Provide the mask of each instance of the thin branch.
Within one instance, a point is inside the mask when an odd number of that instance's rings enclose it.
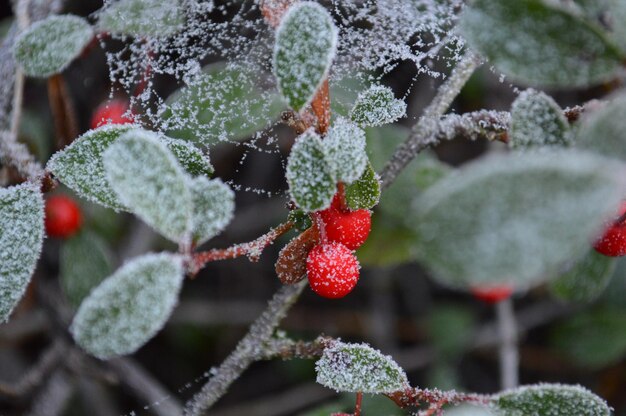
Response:
[[[33,406],[28,416],[59,416],[63,414],[68,403],[73,393],[75,387],[73,381],[63,369],[58,369],[48,380],[43,389],[33,401]]]
[[[512,300],[509,298],[496,304],[496,313],[498,325],[498,330],[500,338],[499,353],[501,389],[505,390],[517,387],[519,380],[519,355],[515,313]]]

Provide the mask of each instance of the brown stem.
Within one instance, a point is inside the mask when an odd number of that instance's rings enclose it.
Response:
[[[331,115],[330,106],[330,95],[328,78],[326,78],[321,85],[311,103],[312,109],[317,118],[317,131],[321,134],[325,134],[329,128]]]
[[[61,74],[52,75],[48,80],[48,94],[49,102],[54,121],[57,144],[57,148],[61,149],[70,143],[78,134],[77,119],[72,101],[68,89],[66,82]]]
[[[354,416],[361,416],[362,401],[363,397],[363,393],[362,392],[358,392],[357,394],[356,392],[356,402],[354,412]]]
[[[265,20],[269,26],[273,28],[277,28],[283,16],[291,5],[297,1],[295,0],[263,0],[260,6],[261,12]]]

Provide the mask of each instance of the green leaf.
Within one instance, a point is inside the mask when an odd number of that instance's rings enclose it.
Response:
[[[446,416],[496,416],[490,410],[489,408],[475,405],[460,405],[444,412],[443,415]]]
[[[101,31],[108,32],[117,35],[127,35],[137,37],[165,37],[173,35],[184,27],[185,19],[185,14],[180,0],[174,0],[166,2],[159,0],[120,0],[113,2],[109,2],[98,14],[99,21],[98,26]]]
[[[326,158],[323,144],[320,138],[313,130],[309,129],[297,138],[293,146],[287,163],[286,176],[291,196],[298,206],[306,212],[316,211],[329,207],[336,190],[336,181],[332,174],[332,170]]]
[[[160,139],[168,148],[176,158],[186,172],[193,176],[205,175],[210,176],[215,172],[209,160],[208,156],[204,155],[197,147],[185,141],[162,136]]]
[[[623,359],[626,352],[626,313],[623,309],[613,308],[602,308],[591,311],[585,311],[569,318],[555,327],[551,337],[551,344],[559,353],[564,355],[579,366],[594,370],[600,369],[617,363]]]
[[[509,147],[522,149],[546,146],[568,146],[572,140],[568,122],[557,103],[550,97],[542,92],[529,89],[522,92],[514,102],[511,111],[511,126],[509,136]]]
[[[168,131],[169,136],[210,145],[223,141],[244,139],[265,128],[279,116],[284,107],[279,94],[275,91],[262,91],[254,81],[258,76],[242,67],[231,64],[216,63],[206,66],[200,75],[189,80],[185,86],[171,95],[168,99],[162,113],[163,129]]]
[[[89,353],[101,359],[133,353],[147,342],[164,326],[177,302],[184,274],[182,257],[169,254],[148,254],[134,259],[123,266],[93,290],[80,306],[70,328],[74,341]]]
[[[501,393],[494,398],[493,404],[502,416],[520,416],[539,415],[562,416],[609,416],[611,412],[606,402],[588,390],[580,386],[572,386],[556,384],[538,384],[518,388]]]
[[[289,212],[288,217],[288,221],[294,224],[295,229],[299,231],[303,231],[307,229],[312,226],[312,221],[309,214],[300,209],[294,209]]]
[[[609,157],[626,161],[626,139],[623,134],[626,129],[626,94],[622,94],[607,103],[601,108],[584,116],[578,131],[576,144],[580,147],[600,154]]]
[[[366,139],[365,132],[355,124],[348,120],[340,117],[329,130],[326,137],[323,141],[324,150],[326,154],[326,158],[330,166],[337,181],[341,181],[349,184],[360,178],[364,172],[368,164],[368,158],[365,150],[366,146]]]
[[[412,248],[414,244],[415,236],[413,232],[406,227],[388,219],[384,214],[377,214],[372,216],[372,224],[371,231],[366,241],[357,251],[358,257],[362,266],[388,267],[407,263],[413,260],[412,252]]]
[[[309,1],[304,1],[291,6],[283,18],[276,32],[276,40],[273,59],[274,72],[277,79],[280,92],[290,106],[297,111],[309,104],[328,72],[335,54],[338,37],[338,32],[329,13],[319,4]]]
[[[128,125],[106,125],[94,130],[89,131],[75,140],[68,146],[53,155],[47,163],[47,170],[51,172],[64,184],[86,199],[116,210],[125,209],[106,179],[104,168],[102,161],[102,155],[109,146],[122,135],[136,127]]]
[[[615,76],[624,58],[624,54],[609,40],[599,27],[555,2],[540,0],[506,0],[500,1],[476,0],[463,11],[460,23],[461,31],[471,46],[487,57],[497,69],[517,80],[524,83],[549,87],[584,87],[606,81]]]
[[[365,169],[360,178],[345,188],[345,196],[348,207],[353,210],[362,209],[370,209],[377,205],[381,194],[379,177],[374,171],[371,164],[367,163]]]
[[[193,223],[193,241],[198,245],[217,235],[229,224],[233,217],[235,205],[234,200],[235,196],[232,190],[219,179],[209,180],[204,177],[199,177],[192,180],[190,186],[192,194],[194,210]]]
[[[29,283],[41,253],[44,233],[44,205],[42,195],[37,185],[28,183],[8,188],[0,188],[0,322],[7,322],[12,311],[23,295]]]
[[[94,36],[94,31],[86,20],[77,16],[69,15],[61,15],[57,16],[51,16],[45,19],[34,23],[24,32],[20,34],[14,46],[14,55],[17,62],[27,76],[46,78],[63,71],[79,55]]]
[[[340,392],[389,393],[402,390],[409,385],[405,373],[391,357],[387,356],[365,344],[353,344],[336,341],[324,350],[322,357],[316,362],[317,382],[327,387]]]
[[[602,17],[606,18],[610,21],[610,25],[612,30],[611,37],[623,50],[626,50],[626,25],[622,22],[626,21],[626,4],[621,0],[605,0],[608,5],[608,9]]]
[[[590,250],[586,255],[577,261],[563,274],[551,283],[550,288],[553,295],[563,300],[574,302],[590,302],[599,298],[607,287],[616,268],[617,263],[616,259],[599,254],[594,250]]]
[[[122,203],[143,220],[164,236],[171,240],[180,244],[187,242],[190,236],[192,213],[192,196],[186,182],[188,178],[171,152],[159,139],[157,134],[140,130],[133,130],[124,134],[103,153],[103,161],[108,181]]]
[[[623,195],[623,186],[619,177],[623,166],[610,163],[608,159],[577,151],[564,150],[498,155],[477,160],[442,179],[429,188],[416,202],[416,210],[407,216],[407,225],[411,225],[420,237],[417,255],[436,277],[447,283],[465,286],[507,282],[519,288],[528,287],[556,275],[562,264],[586,251],[590,240],[602,226],[604,220],[614,213]]]
[[[351,112],[351,119],[356,123],[362,126],[377,126],[392,123],[406,115],[406,104],[401,100],[395,98],[392,90],[386,86],[374,85],[359,95],[355,104]]]
[[[87,231],[83,231],[65,242],[61,248],[60,259],[60,283],[66,298],[73,307],[77,308],[83,300],[97,286],[112,272],[112,254],[106,243],[95,234]]]

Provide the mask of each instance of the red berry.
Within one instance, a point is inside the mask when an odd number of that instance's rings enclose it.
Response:
[[[341,243],[350,249],[354,250],[361,246],[366,241],[371,229],[371,213],[369,210],[361,209],[353,211],[343,212],[331,207],[319,213],[324,223],[324,227],[326,238],[330,241]]]
[[[498,285],[496,286],[475,287],[471,288],[471,292],[475,298],[489,304],[494,304],[509,298],[513,292],[513,288],[508,285]]]
[[[311,289],[320,296],[332,299],[341,298],[348,294],[355,286],[359,277],[359,265],[358,261],[352,252],[345,246],[336,242],[332,242],[317,245],[309,252],[306,263],[307,275]]]
[[[52,237],[67,238],[76,233],[82,224],[82,217],[81,212],[74,200],[66,196],[59,195],[50,197],[46,202],[45,211],[45,226],[47,234]]]
[[[622,203],[616,219],[610,223],[602,235],[594,244],[594,249],[598,252],[606,256],[614,257],[626,255],[626,223],[618,221],[626,212],[626,201]]]
[[[110,101],[104,102],[97,107],[92,117],[91,124],[91,128],[94,129],[103,125],[110,124],[131,124],[134,122],[134,118],[132,114],[126,115],[129,108],[129,105],[127,101],[120,99],[114,99]]]

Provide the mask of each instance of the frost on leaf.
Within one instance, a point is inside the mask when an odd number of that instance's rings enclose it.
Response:
[[[286,176],[291,196],[300,208],[308,212],[324,209],[329,206],[336,191],[336,181],[332,174],[332,170],[326,158],[323,144],[320,138],[313,130],[309,129],[298,137],[292,148],[287,164]]]
[[[186,243],[190,237],[192,210],[192,198],[186,182],[188,178],[167,146],[160,141],[157,134],[141,130],[134,130],[124,134],[103,153],[103,162],[108,180],[120,201],[134,213],[164,236],[177,243]]]
[[[284,107],[279,95],[275,90],[264,92],[256,84],[253,74],[242,66],[219,63],[208,65],[198,74],[188,78],[184,87],[171,95],[161,109],[161,127],[171,136],[208,145],[214,144],[222,141],[243,139],[264,128],[279,116]]]
[[[47,77],[62,72],[82,51],[94,36],[94,31],[87,21],[80,17],[69,15],[62,15],[49,17],[32,25],[17,38],[14,48],[14,57],[26,75],[36,77]]]
[[[407,387],[408,383],[406,375],[402,369],[391,357],[387,356],[365,344],[355,344],[339,342],[335,342],[325,349],[322,356],[316,363],[317,383],[340,392],[389,393],[401,390]]]
[[[84,298],[88,296],[92,289],[99,285],[112,271],[112,253],[104,241],[94,233],[83,231],[65,242],[61,248],[60,259],[60,283],[65,296],[71,305],[77,308]]]
[[[587,254],[570,266],[568,270],[551,283],[550,289],[555,296],[563,300],[574,302],[590,302],[598,298],[604,291],[607,287],[616,268],[617,263],[616,259],[599,254],[594,250],[590,250]]]
[[[496,416],[489,408],[476,405],[462,405],[453,408],[443,413],[444,416]]]
[[[197,176],[204,175],[209,176],[213,174],[214,170],[209,160],[208,156],[204,155],[197,147],[183,140],[169,138],[161,135],[160,139],[168,148],[172,153],[186,172],[193,176]]]
[[[396,99],[391,89],[387,87],[378,85],[374,85],[359,95],[355,104],[351,112],[351,119],[358,124],[362,126],[377,126],[392,123],[406,115],[406,104],[401,100]]]
[[[582,148],[610,157],[626,161],[626,137],[623,135],[626,130],[626,93],[618,96],[608,103],[602,108],[584,116],[577,134],[576,144]]]
[[[509,136],[509,147],[521,149],[555,145],[560,146],[571,144],[571,136],[569,124],[557,103],[549,96],[539,91],[528,89],[520,94],[513,104],[511,111],[511,126]]]
[[[551,151],[491,156],[467,165],[435,183],[416,200],[414,214],[408,216],[407,222],[419,236],[416,254],[437,278],[445,282],[463,286],[507,281],[519,288],[526,287],[556,275],[563,264],[585,252],[591,239],[615,211],[623,194],[623,184],[619,177],[623,167],[605,158],[582,152],[563,149]]]
[[[165,2],[161,0],[109,0],[105,2],[105,6],[99,13],[99,30],[117,35],[126,35],[138,37],[165,37],[173,35],[181,29],[185,22],[185,14],[180,0],[173,0]]]
[[[275,74],[281,93],[291,107],[298,111],[308,104],[326,76],[330,67],[336,51],[338,32],[329,13],[317,3],[306,1],[292,6],[283,18],[277,30],[273,61]]]
[[[89,200],[114,209],[124,209],[124,205],[119,200],[117,196],[107,181],[102,160],[102,155],[109,146],[123,134],[135,127],[127,125],[106,125],[97,129],[88,131],[62,150],[54,154],[47,163],[47,169],[55,175],[62,183]]]
[[[123,266],[94,289],[81,305],[77,312],[70,329],[74,339],[81,347],[91,354],[101,359],[133,353],[153,337],[165,324],[177,302],[184,274],[182,257],[168,254],[148,254],[134,259]]]
[[[606,81],[615,75],[623,60],[623,52],[610,42],[600,28],[555,2],[544,0],[493,1],[489,0],[476,0],[464,10],[460,23],[461,31],[470,44],[489,59],[497,69],[517,80],[528,84],[567,88],[588,86]]]
[[[235,207],[233,191],[219,179],[209,180],[204,177],[198,177],[190,181],[190,187],[192,195],[193,205],[193,241],[198,245],[206,241],[215,236],[220,232],[229,224],[232,219]]]
[[[380,182],[378,177],[371,164],[367,163],[366,167],[360,178],[345,188],[345,197],[348,207],[353,210],[362,209],[370,209],[377,205],[380,198]]]
[[[0,188],[0,322],[7,321],[12,311],[23,295],[33,273],[41,252],[44,232],[43,228],[44,210],[43,198],[37,186],[30,184],[25,184],[7,188]]]
[[[574,386],[554,384],[538,384],[518,388],[501,393],[493,399],[493,404],[499,415],[508,416],[547,415],[554,416],[609,416],[611,412],[606,402],[588,390],[580,386]]]
[[[340,118],[334,124],[328,132],[327,136],[323,141],[324,149],[329,164],[337,181],[341,181],[349,184],[360,178],[367,166],[368,162],[368,158],[365,150],[366,146],[366,139],[365,132],[355,124],[346,119]]]

